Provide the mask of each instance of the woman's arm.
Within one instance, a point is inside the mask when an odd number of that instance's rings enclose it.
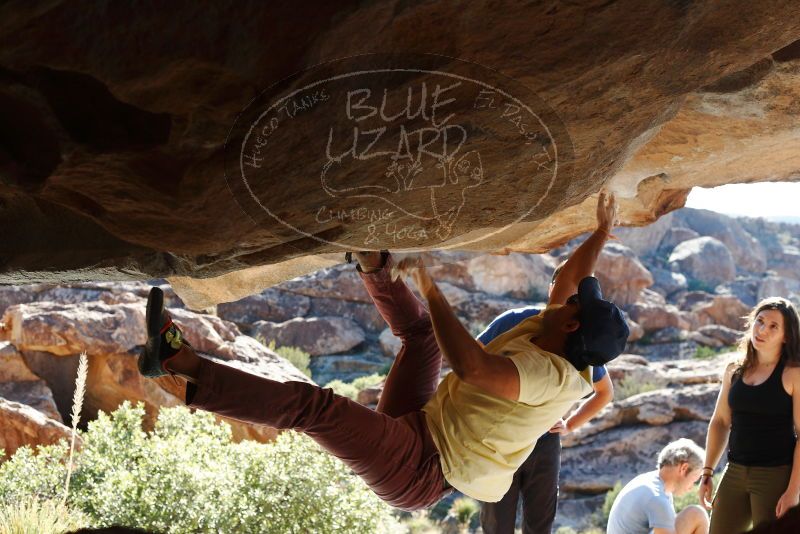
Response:
[[[800,502],[800,448],[796,442],[794,453],[792,470],[789,483],[786,490],[780,498],[776,506],[776,515],[779,519],[786,511],[795,506]],[[791,387],[794,425],[796,430],[800,429],[800,368],[788,368],[787,373]]]
[[[706,451],[705,466],[713,469],[718,463],[729,439],[731,423],[731,413],[728,398],[732,376],[738,364],[732,363],[727,367],[723,377],[722,385],[708,429],[706,443]],[[704,470],[698,491],[701,504],[710,510],[713,491],[713,482],[711,474]]]

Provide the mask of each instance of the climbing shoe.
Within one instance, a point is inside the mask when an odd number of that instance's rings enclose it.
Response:
[[[147,339],[143,350],[139,357],[138,364],[140,373],[146,377],[153,378],[166,375],[168,371],[164,368],[164,363],[178,352],[181,347],[185,342],[181,330],[173,322],[171,317],[164,307],[164,293],[159,287],[153,287],[149,294],[146,311],[146,317]]]

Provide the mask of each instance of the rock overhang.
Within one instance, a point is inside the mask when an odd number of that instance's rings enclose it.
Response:
[[[526,92],[562,126],[570,147],[551,197],[522,217],[512,201],[543,190],[534,182],[527,187],[522,137],[486,145],[481,162],[495,182],[464,204],[448,236],[408,243],[419,248],[543,252],[592,227],[596,194],[603,186],[619,194],[623,225],[643,225],[682,205],[691,187],[766,180],[797,180],[800,164],[797,147],[800,16],[793,1],[701,4],[620,2],[590,6],[523,7],[510,3],[499,9],[484,5],[409,5],[397,2],[369,5],[320,3],[296,10],[286,5],[240,4],[238,13],[209,13],[191,5],[167,13],[116,5],[113,13],[81,9],[67,2],[0,7],[0,119],[7,134],[2,139],[2,219],[6,228],[3,282],[168,278],[193,308],[236,299],[292,277],[341,261],[341,249],[369,236],[367,230],[342,220],[319,233],[299,233],[274,218],[252,219],[226,180],[225,146],[238,114],[266,87],[315,65],[377,50],[414,55],[439,53],[438,71],[475,79],[490,71],[494,86]],[[280,180],[266,176],[260,198],[272,199],[278,219],[318,213],[319,176],[290,165],[308,137],[302,130],[285,138]],[[423,214],[431,206],[431,187],[411,191],[401,207],[412,216]],[[392,203],[375,198],[342,203],[342,209],[388,209]],[[512,113],[503,123],[478,116],[473,121],[484,137],[511,121]],[[397,248],[396,235],[385,234],[366,248]],[[453,171],[467,181],[478,164],[468,159]],[[334,192],[355,185],[348,173],[334,177]],[[393,169],[398,183],[406,183],[414,169],[410,165]],[[439,224],[458,204],[436,213]],[[466,193],[457,188],[438,204]],[[495,131],[495,142],[511,134]]]

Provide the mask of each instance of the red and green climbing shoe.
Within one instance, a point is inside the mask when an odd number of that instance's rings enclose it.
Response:
[[[147,339],[143,350],[139,357],[138,364],[140,373],[146,377],[153,378],[165,375],[169,372],[164,369],[164,363],[170,358],[175,355],[185,342],[180,329],[173,322],[169,314],[164,307],[164,293],[159,287],[153,287],[149,294],[146,312]]]

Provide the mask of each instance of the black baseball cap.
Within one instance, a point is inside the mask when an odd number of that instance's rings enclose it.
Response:
[[[568,336],[565,351],[566,356],[579,370],[583,370],[587,365],[601,366],[611,361],[624,351],[630,331],[622,312],[616,305],[603,299],[599,281],[594,277],[586,277],[579,283],[577,296],[579,307],[578,319],[580,323],[579,328]]]

